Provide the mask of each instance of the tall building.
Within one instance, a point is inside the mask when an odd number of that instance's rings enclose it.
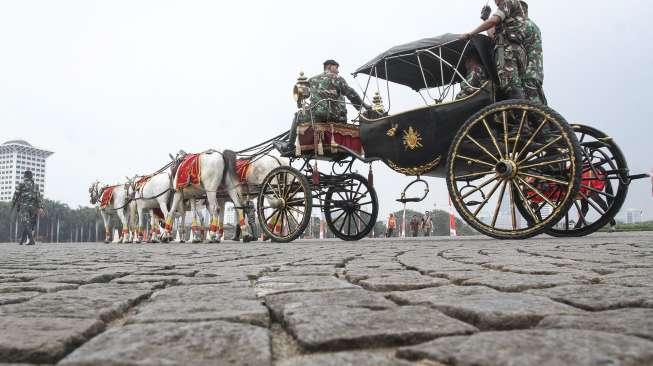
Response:
[[[639,209],[628,209],[626,213],[626,223],[629,224],[638,224],[642,222],[643,211]]]
[[[46,160],[53,152],[37,148],[23,140],[11,140],[0,145],[0,201],[6,202],[11,201],[15,190],[18,184],[22,181],[23,173],[27,170],[33,171],[35,181],[39,188],[43,197],[45,194],[45,186]]]

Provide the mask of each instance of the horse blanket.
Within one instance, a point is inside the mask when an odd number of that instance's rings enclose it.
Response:
[[[187,187],[191,185],[200,185],[200,154],[187,154],[184,158],[179,167],[176,174],[176,180],[175,189],[179,190]]]

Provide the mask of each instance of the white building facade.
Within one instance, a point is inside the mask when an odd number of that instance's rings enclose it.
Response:
[[[46,159],[54,153],[52,152],[34,147],[24,140],[11,140],[0,145],[0,201],[5,202],[11,201],[16,188],[23,178],[23,173],[28,170],[32,171],[35,183],[38,185],[42,196],[45,196]]]

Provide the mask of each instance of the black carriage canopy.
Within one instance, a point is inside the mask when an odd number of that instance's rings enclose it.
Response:
[[[467,41],[456,34],[446,34],[437,37],[427,38],[394,47],[379,55],[356,70],[352,75],[363,74],[369,75],[407,86],[417,91],[427,88],[444,86],[462,81],[459,75],[454,75],[453,68],[456,68],[461,75],[465,76],[465,59],[469,56],[471,51],[475,50],[479,56],[481,61],[492,77],[496,80],[496,70],[493,59],[493,41],[486,35],[473,35],[466,49]],[[423,75],[420,69],[420,63],[424,72]],[[441,63],[439,57],[447,63]],[[464,57],[460,58],[464,51]]]

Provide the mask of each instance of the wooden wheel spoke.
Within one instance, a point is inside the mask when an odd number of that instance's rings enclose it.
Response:
[[[557,206],[551,202],[549,198],[547,197],[541,192],[530,184],[520,177],[516,178],[525,185],[546,202],[555,209]]]
[[[585,215],[578,202],[579,201],[574,201],[574,204],[578,212],[579,217],[579,221],[583,223],[585,227],[589,225],[586,220],[585,217]]]
[[[469,157],[462,155],[456,155],[455,158],[471,161],[476,163],[492,167],[493,169],[495,166],[495,164],[489,163],[485,161]]]
[[[523,205],[526,209],[529,214],[534,219],[537,224],[541,221],[537,216],[530,205],[530,201],[525,195],[519,187],[513,182],[514,185],[522,201]]]
[[[481,121],[487,131],[490,137],[492,142],[496,149],[500,158],[503,159],[504,157],[498,144],[498,142],[495,136],[493,131],[492,131],[487,123],[486,119],[485,118]]]
[[[570,182],[563,181],[559,179],[556,179],[556,178],[543,175],[534,174],[528,173],[518,173],[518,175],[528,177],[534,178],[542,180],[556,183],[562,185],[568,186]]]
[[[492,189],[489,194],[479,206],[474,213],[474,217],[475,215],[476,217],[481,210],[487,203],[492,197],[498,188],[501,183],[501,181],[497,181],[493,188]]]
[[[265,221],[266,225],[270,219],[276,214],[280,211],[279,210],[278,208],[274,210],[269,216],[265,217],[264,223]]]
[[[548,161],[527,165],[519,166],[520,169],[527,169],[544,166],[555,164],[557,164],[570,161],[572,159],[568,158],[564,158],[566,159],[561,159]]]
[[[487,171],[483,172],[468,174],[454,177],[455,180],[459,180],[461,179],[474,177],[483,176],[491,174],[495,174],[495,171]]]
[[[494,213],[492,221],[492,227],[496,227],[496,220],[497,222],[499,212],[502,205],[502,202],[504,197],[507,184],[505,180],[502,185],[502,186]]]
[[[508,138],[509,136],[507,124],[507,112],[503,111],[502,115],[503,119],[504,140],[505,153],[505,157],[506,159],[510,158],[510,151],[508,143],[509,139]]]
[[[460,198],[463,199],[463,200],[475,193],[481,190],[488,185],[493,182],[497,180],[499,177],[495,175],[495,176],[490,179],[479,186],[468,192]]]
[[[616,196],[603,191],[597,189],[587,185],[583,184],[581,184],[581,188],[583,188],[598,194],[605,196],[605,197],[613,199],[617,197]]]
[[[538,127],[531,136],[527,142],[521,150],[514,159],[514,160],[518,161],[521,156],[531,144],[547,122],[549,120],[545,117],[541,124]]]
[[[510,205],[511,217],[512,229],[515,230],[517,229],[517,223],[514,198],[513,185],[512,180],[508,181],[508,188]]]
[[[498,163],[500,160],[498,159],[492,154],[482,145],[476,140],[472,137],[468,135],[464,136],[471,141],[476,145],[484,152],[489,156],[496,162]]]
[[[523,129],[524,123],[527,115],[527,111],[523,111],[516,137],[511,156],[515,158],[516,151],[521,137],[521,133]]]
[[[600,214],[603,215],[607,214],[606,213],[603,208],[601,208],[589,197],[585,194],[583,192],[579,192],[579,195],[584,198],[585,201]]]
[[[298,213],[303,216],[304,214],[305,216],[305,211],[300,210],[297,208],[292,206],[288,206],[289,209]]]
[[[293,215],[289,213],[287,213],[287,217],[291,218],[295,225],[295,229],[293,231],[297,229],[300,225],[299,223]],[[289,228],[291,227],[289,221]]]
[[[533,152],[531,156],[536,156],[544,151],[562,139],[562,136],[558,136],[558,137],[554,139],[540,148],[534,152]],[[517,163],[518,165],[526,160],[528,160],[528,157]]]

